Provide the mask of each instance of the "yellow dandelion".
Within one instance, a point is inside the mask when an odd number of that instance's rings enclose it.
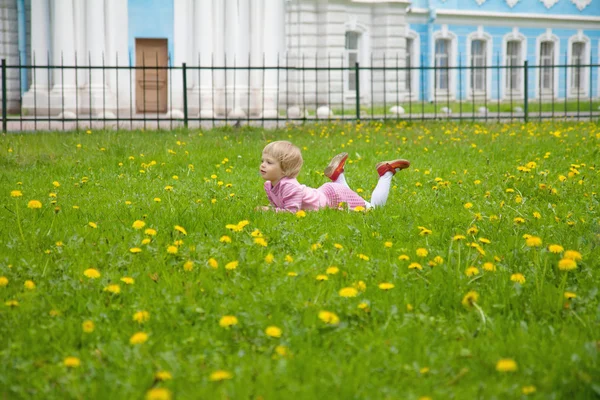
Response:
[[[148,339],[148,334],[144,332],[138,332],[131,336],[129,341],[131,345],[136,345],[145,343]]]
[[[575,260],[568,258],[562,258],[558,263],[558,268],[563,271],[568,271],[573,270],[577,268],[577,264]]]
[[[539,219],[541,218],[541,214],[540,213],[536,211],[537,212],[533,212],[533,216],[535,219]]]
[[[270,253],[266,255],[264,261],[266,262],[264,263],[270,264],[274,262],[274,258],[273,254]]]
[[[290,263],[294,262],[294,260],[292,256],[290,255],[286,255],[284,259],[286,261],[284,262]]]
[[[115,284],[112,284],[107,286],[102,290],[113,294],[119,294],[121,291],[121,289],[119,285]]]
[[[358,291],[356,288],[352,287],[347,287],[340,289],[339,294],[342,297],[346,298],[355,297],[358,295]]]
[[[469,209],[473,207],[473,204],[470,202],[468,202],[464,204],[464,208],[467,209]]]
[[[219,240],[220,242],[225,243],[231,243],[232,241],[230,237],[226,235],[223,235]]]
[[[475,291],[469,291],[463,298],[461,302],[463,306],[468,307],[474,306],[472,305],[477,302],[479,298],[479,294]]]
[[[320,274],[316,276],[316,280],[319,281],[327,281],[328,279],[327,275],[321,274]]]
[[[97,229],[98,226],[97,225],[95,222],[88,222],[88,226],[89,226],[94,229]]]
[[[414,263],[410,263],[408,266],[409,269],[416,269],[421,270],[423,269],[422,265],[416,262],[412,262]]]
[[[358,258],[360,258],[360,259],[365,261],[369,261],[369,257],[368,256],[361,253],[359,255],[358,253]]]
[[[575,293],[571,292],[567,292],[569,291],[565,292],[564,293],[564,297],[569,300],[576,298],[578,296]]]
[[[149,321],[150,317],[150,313],[147,311],[141,310],[143,311],[138,311],[133,314],[133,321],[137,322],[141,324],[146,322]]]
[[[5,302],[5,305],[9,307],[17,307],[19,306],[19,302],[16,300],[9,300]]]
[[[137,230],[139,230],[143,228],[146,224],[144,221],[140,220],[137,220],[133,222],[132,227]]]
[[[566,250],[564,254],[564,258],[569,259],[576,261],[580,261],[582,260],[582,256],[580,252],[573,250]]]
[[[562,253],[564,250],[563,246],[556,244],[552,244],[548,246],[548,250],[552,253],[559,254],[557,253]]]
[[[356,206],[354,209],[355,212],[361,212],[366,210],[366,208],[362,206]]]
[[[496,267],[493,263],[489,262],[487,262],[483,264],[483,268],[485,271],[492,272],[496,271]]]
[[[80,366],[81,364],[81,362],[79,358],[70,356],[71,357],[67,357],[63,360],[63,364],[65,367],[72,368],[76,368]]]
[[[96,279],[100,277],[101,275],[99,271],[93,268],[88,268],[90,269],[86,269],[83,274],[88,278],[92,279]]]
[[[287,273],[287,276],[291,277],[295,277],[298,276],[298,273],[293,271],[291,271]]]
[[[384,247],[387,248],[391,248],[393,245],[394,244],[390,241],[386,241],[385,243],[384,241]]]
[[[135,282],[134,278],[130,277],[123,277],[119,280],[122,282],[123,282],[128,285],[133,285]]]
[[[541,247],[542,245],[542,239],[536,236],[530,236],[530,237],[526,239],[526,245],[529,247]]]
[[[211,373],[209,377],[209,380],[215,382],[232,379],[233,377],[232,373],[229,372],[224,370],[218,370],[216,371]]]
[[[479,231],[479,230],[476,226],[472,226],[467,229],[467,234],[472,235],[476,235]]]
[[[464,240],[466,237],[463,235],[459,234],[454,236],[453,237],[452,241],[457,241]]]
[[[191,260],[187,260],[183,265],[184,272],[185,271],[192,271],[194,266],[194,262]]]
[[[211,268],[215,269],[219,267],[217,266],[219,265],[217,260],[213,258],[209,258],[208,260],[208,264]]]
[[[282,331],[279,327],[275,326],[270,326],[265,329],[265,334],[270,337],[275,338],[280,338],[282,335]]]
[[[143,232],[147,235],[151,236],[155,236],[157,233],[156,229],[148,228]]]
[[[235,270],[238,266],[239,265],[239,261],[235,260],[236,261],[232,261],[226,264],[225,267],[226,270]]]
[[[323,310],[319,312],[318,317],[320,320],[327,324],[331,325],[335,325],[339,324],[340,320],[338,316],[335,313],[328,311]]]
[[[254,238],[254,243],[259,246],[266,247],[268,245],[265,239],[261,237],[256,237],[258,238]]]
[[[489,239],[481,237],[481,238],[478,239],[478,241],[484,244],[489,244],[492,242]]]
[[[398,260],[403,261],[409,261],[410,259],[409,255],[403,254],[398,257]]]
[[[149,238],[144,238],[141,243],[141,245],[146,245],[150,243],[151,243],[151,239]]]
[[[512,359],[508,358],[504,358],[499,360],[496,365],[496,370],[499,372],[513,372],[517,370],[517,366],[516,362]]]
[[[343,249],[343,245],[339,244],[340,243],[335,243],[334,245],[334,249],[335,248],[339,250],[342,250]]]
[[[516,282],[521,284],[525,283],[526,280],[523,274],[519,273],[514,273],[516,274],[512,274],[510,278],[511,281]]]
[[[159,371],[155,373],[154,378],[158,381],[163,381],[172,380],[172,375],[170,372],[166,371]]]
[[[28,203],[27,207],[31,209],[38,209],[42,208],[42,204],[40,201],[36,200],[30,200]]]
[[[479,269],[473,266],[469,266],[465,271],[466,276],[470,277],[479,274]]]
[[[384,290],[390,290],[394,288],[396,286],[392,283],[384,282],[378,285],[379,289]]]
[[[167,253],[173,255],[178,253],[178,249],[177,246],[171,245],[167,247]]]
[[[357,282],[353,285],[353,287],[362,292],[365,292],[367,287],[365,282],[361,280]]]
[[[423,248],[418,248],[416,251],[416,255],[419,257],[425,257],[429,254],[428,253],[427,249]]]
[[[368,311],[369,305],[369,304],[365,302],[362,302],[358,304],[357,307],[358,308],[365,311]]]
[[[300,210],[295,213],[296,217],[301,218],[307,217],[306,216],[306,212],[304,210]]]
[[[230,327],[238,324],[238,320],[235,316],[231,315],[224,315],[219,321],[219,325],[224,328],[228,328]]]
[[[440,256],[435,256],[437,257],[434,257],[433,261],[438,265],[440,265],[444,263],[444,259]]]
[[[0,276],[0,287],[4,287],[8,285],[9,281],[5,276]]]
[[[15,198],[18,197],[22,197],[23,194],[22,193],[20,190],[13,190],[10,192],[10,196]]]
[[[24,283],[24,288],[28,290],[34,290],[36,288],[36,284],[31,280],[26,280]]]
[[[525,223],[525,219],[521,217],[515,217],[513,220],[514,223],[517,224],[521,224]]]
[[[187,235],[187,232],[182,226],[176,225],[175,224],[174,229],[177,231],[183,234],[183,235]]]
[[[534,385],[526,385],[528,386],[523,386],[521,391],[523,395],[529,395],[535,393],[537,389],[536,388]]]
[[[331,266],[326,269],[326,274],[330,275],[334,275],[338,273],[339,273],[339,268],[336,266]]]
[[[142,249],[138,247],[132,247],[134,248],[130,248],[129,251],[134,254],[136,254],[142,252]]]
[[[91,333],[95,330],[95,326],[94,322],[90,320],[87,320],[82,323],[82,328],[83,332],[87,333]]]

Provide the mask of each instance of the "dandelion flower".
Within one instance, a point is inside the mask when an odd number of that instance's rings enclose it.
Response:
[[[163,381],[172,380],[172,376],[170,372],[166,371],[157,371],[154,376],[156,380],[161,381]]]
[[[151,236],[155,236],[157,233],[156,229],[148,228],[143,232],[147,235]]]
[[[24,283],[24,285],[25,289],[30,290],[34,290],[36,287],[35,283],[31,280],[26,280]]]
[[[167,247],[167,253],[173,255],[178,253],[178,248],[176,246],[172,245],[171,245]]]
[[[183,234],[183,235],[187,235],[187,232],[182,226],[176,225],[175,224],[174,229],[177,231]]]
[[[440,256],[435,256],[437,257],[434,257],[433,261],[438,265],[440,265],[444,263],[444,259]]]
[[[151,243],[151,239],[149,238],[144,238],[141,243],[141,245],[146,245],[150,243]]]
[[[563,271],[568,271],[573,270],[577,268],[577,264],[575,260],[568,258],[562,258],[558,263],[558,268]]]
[[[517,370],[517,365],[516,363],[513,359],[507,358],[503,359],[501,359],[497,362],[496,366],[496,370],[499,372],[513,372]]]
[[[582,260],[582,256],[580,252],[572,250],[567,250],[564,254],[564,258],[570,259],[576,261],[580,261]]]
[[[485,271],[492,272],[496,271],[496,267],[493,263],[489,262],[487,262],[483,264],[483,268]]]
[[[188,272],[193,270],[194,262],[190,260],[189,260],[184,263],[183,268],[185,271],[189,271]]]
[[[236,261],[232,261],[226,264],[225,267],[226,270],[234,270],[238,267],[239,263],[237,260]]]
[[[294,271],[291,271],[287,273],[287,276],[294,277],[298,276],[298,273]]]
[[[534,385],[526,385],[528,386],[523,386],[521,391],[523,395],[529,395],[535,393],[537,389],[536,388]]]
[[[541,214],[540,213],[536,211],[537,212],[533,212],[533,216],[535,219],[539,219],[541,218]]]
[[[336,249],[341,250],[343,249],[343,245],[339,244],[340,243],[335,243],[334,246]]]
[[[339,324],[340,320],[338,316],[335,313],[328,311],[323,310],[319,312],[318,317],[320,320],[327,324],[331,325],[335,325]]]
[[[339,273],[339,268],[336,266],[331,266],[326,269],[326,274],[330,275],[334,275],[338,273]]]
[[[273,263],[274,259],[274,258],[273,254],[270,253],[266,255],[264,261],[268,264],[269,264]]]
[[[284,262],[290,263],[294,262],[294,260],[292,256],[290,255],[286,255],[284,259],[286,261]]]
[[[486,238],[481,237],[477,240],[480,242],[484,244],[490,244],[491,242],[490,240]]]
[[[472,226],[467,229],[467,234],[474,235],[476,235],[479,231],[479,230],[476,226]]]
[[[36,200],[30,200],[28,203],[27,207],[31,209],[38,209],[42,208],[42,204],[40,201]]]
[[[143,228],[146,224],[144,221],[140,220],[137,220],[133,222],[132,227],[137,230],[139,230]]]
[[[466,276],[471,277],[479,274],[479,269],[473,266],[469,266],[465,271]]]
[[[463,297],[462,302],[461,302],[463,306],[468,307],[472,307],[474,303],[476,303],[477,302],[479,298],[479,294],[475,291],[470,291]]]
[[[22,192],[19,190],[14,190],[10,192],[10,196],[15,198],[18,197],[22,197]]]
[[[132,247],[134,248],[130,248],[129,251],[134,254],[136,254],[142,252],[142,249],[138,247]]]
[[[368,309],[368,305],[369,307],[368,303],[364,302],[362,302],[358,304],[357,307],[358,308],[362,310],[363,310],[367,311]]]
[[[87,333],[91,333],[95,330],[95,326],[94,322],[90,320],[87,320],[82,323],[82,328],[83,332]]]
[[[457,241],[464,240],[466,237],[463,235],[459,234],[454,236],[453,237],[452,241]]]
[[[131,336],[131,337],[129,341],[131,345],[143,344],[144,343],[148,340],[148,336],[149,335],[144,332],[138,332]]]
[[[361,280],[357,282],[352,286],[354,287],[358,290],[362,292],[365,292],[367,287],[365,282]]]
[[[525,283],[526,280],[523,274],[519,273],[514,273],[516,274],[512,274],[510,278],[511,281],[516,282],[521,284]]]
[[[328,279],[327,275],[321,274],[320,274],[316,276],[316,280],[321,281],[327,281]]]
[[[0,276],[0,287],[4,287],[8,285],[9,281],[5,276]]]
[[[564,297],[569,300],[576,298],[578,296],[575,293],[571,292],[567,292],[569,291],[565,292],[564,293]]]
[[[369,261],[369,257],[368,256],[361,253],[362,254],[358,254],[358,258],[360,258],[360,259],[365,261]]]
[[[94,222],[88,222],[88,226],[89,226],[94,229],[97,229],[97,224]]]
[[[265,334],[270,337],[275,338],[280,338],[282,334],[282,330],[279,327],[275,326],[270,326],[265,329]]]
[[[393,243],[389,241],[387,241],[384,243],[384,247],[389,248],[391,248],[393,245]]]
[[[112,284],[107,286],[102,290],[113,294],[119,294],[121,291],[121,289],[119,285],[115,284]]]
[[[365,207],[361,206],[356,206],[354,209],[355,212],[361,212],[366,210]]]
[[[209,258],[208,260],[208,264],[211,268],[215,269],[219,267],[217,266],[219,265],[217,260],[213,258]]]
[[[235,316],[231,315],[226,315],[220,318],[219,325],[224,328],[228,328],[230,327],[238,324],[238,320]]]
[[[384,282],[378,285],[379,289],[384,290],[390,290],[394,288],[396,286],[392,283]]]
[[[123,277],[119,280],[122,282],[123,282],[128,285],[133,285],[135,282],[134,278],[128,277]]]
[[[422,265],[416,262],[412,262],[414,263],[409,264],[408,268],[411,269],[416,269],[421,270],[423,269]]]
[[[416,255],[419,257],[425,257],[429,254],[428,253],[427,249],[423,248],[418,248],[416,251]]]
[[[556,244],[552,244],[548,246],[548,250],[552,253],[558,254],[563,252],[564,250],[563,246]]]
[[[409,261],[410,259],[411,258],[407,255],[405,254],[401,254],[403,255],[398,256],[398,260],[403,261]]]
[[[16,300],[9,300],[5,302],[5,305],[9,307],[17,307],[19,306],[19,302]]]
[[[521,224],[525,223],[525,219],[521,217],[517,217],[513,219],[513,222],[516,224]]]
[[[79,358],[75,357],[66,357],[63,361],[63,365],[66,367],[71,368],[75,368],[80,366],[81,364],[81,362]]]
[[[526,239],[526,245],[529,247],[541,247],[542,243],[542,239],[536,236],[531,236]]]
[[[230,237],[226,235],[223,235],[219,240],[220,242],[225,243],[231,243],[232,241]]]
[[[339,294],[342,297],[346,298],[355,297],[358,295],[358,291],[356,288],[352,287],[347,287],[340,289]]]
[[[99,271],[93,268],[89,268],[84,271],[84,276],[91,279],[96,279],[100,277],[101,275]]]
[[[232,373],[229,372],[224,370],[218,370],[210,374],[209,379],[211,381],[215,382],[232,379],[233,377]]]
[[[295,213],[296,217],[301,218],[307,217],[306,216],[306,212],[304,210],[300,210]]]
[[[133,320],[141,324],[146,322],[149,321],[150,317],[150,315],[148,311],[138,311],[133,314]]]
[[[265,239],[261,237],[256,237],[258,238],[254,238],[254,243],[258,245],[258,246],[267,247],[268,244],[267,243]]]
[[[464,204],[464,208],[467,209],[469,209],[473,207],[473,204],[470,202],[468,202]]]

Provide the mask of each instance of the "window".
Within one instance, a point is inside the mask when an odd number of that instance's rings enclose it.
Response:
[[[486,41],[482,40],[473,40],[471,44],[471,83],[473,91],[486,91],[486,68],[485,70],[486,62]]]
[[[347,78],[348,86],[348,90],[352,91],[356,91],[356,70],[354,69],[355,65],[358,60],[358,52],[360,36],[359,32],[346,32],[346,39],[345,44],[346,58],[347,64],[349,68]]]
[[[554,51],[554,43],[551,41],[545,41],[541,43],[540,50],[540,64],[541,68],[540,81],[540,87],[541,91],[549,92],[553,91],[554,82],[553,81],[553,73]]]
[[[571,88],[572,92],[576,92],[584,90],[583,73],[582,64],[584,64],[585,50],[585,42],[572,42],[571,65]]]
[[[450,40],[446,39],[436,39],[435,44],[435,86],[436,90],[448,90],[450,85],[449,84],[449,72],[450,44]]]
[[[414,60],[414,39],[410,38],[406,38],[406,67],[412,67]],[[407,69],[406,78],[406,90],[410,92],[413,90],[411,72]]]
[[[521,89],[520,76],[520,67],[522,63],[521,56],[521,41],[514,40],[507,42],[506,67],[506,89],[509,91],[515,91]]]

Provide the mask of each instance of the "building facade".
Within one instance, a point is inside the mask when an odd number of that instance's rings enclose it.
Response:
[[[292,117],[301,115],[307,109],[320,109],[328,115],[331,109],[354,105],[358,95],[362,104],[402,104],[408,101],[456,100],[463,101],[520,99],[527,95],[538,100],[599,97],[600,0],[85,0],[0,0],[0,58],[7,58],[8,65],[25,65],[23,69],[9,68],[7,73],[9,108],[36,115],[82,115],[105,116],[145,113],[181,116],[185,92],[189,113],[206,118],[274,117],[286,112]],[[525,89],[524,61],[529,62],[528,85]],[[92,69],[73,68],[92,65]]]

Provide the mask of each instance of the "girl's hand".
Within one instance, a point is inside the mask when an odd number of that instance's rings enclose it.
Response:
[[[270,207],[268,206],[258,206],[254,209],[257,211],[269,211],[270,209]]]

